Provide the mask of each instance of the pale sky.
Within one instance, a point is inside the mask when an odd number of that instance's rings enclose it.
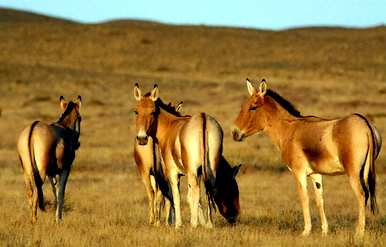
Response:
[[[268,0],[263,1],[253,0],[176,0],[87,0],[0,0],[0,7],[8,7],[36,12],[83,22],[91,23],[115,19],[138,19],[151,20],[175,24],[197,24],[231,26],[271,29],[279,29],[303,26],[333,26],[366,27],[386,24],[386,0],[296,0],[290,1]]]

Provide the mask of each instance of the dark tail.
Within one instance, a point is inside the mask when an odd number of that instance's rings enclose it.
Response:
[[[376,180],[375,161],[375,156],[377,155],[375,152],[375,145],[376,145],[373,131],[370,127],[372,140],[372,145],[370,149],[370,155],[369,160],[370,164],[368,178],[368,187],[370,195],[370,204],[371,210],[373,214],[377,214],[379,210],[378,209],[376,198]]]
[[[201,113],[202,121],[203,121],[203,125],[202,132],[203,130],[202,149],[202,168],[203,172],[204,182],[205,185],[207,198],[208,198],[209,210],[213,210],[212,209],[216,210],[215,198],[214,198],[216,187],[216,180],[215,176],[214,176],[210,166],[209,153],[208,143],[207,126],[207,121],[205,113]]]
[[[35,187],[36,185],[38,196],[39,208],[42,210],[44,210],[44,197],[43,193],[42,186],[43,185],[42,180],[39,174],[38,169],[36,165],[36,161],[35,159],[33,146],[31,142],[31,139],[33,131],[35,127],[39,122],[40,121],[34,121],[31,126],[31,127],[28,140],[28,144],[30,159],[33,171],[33,179],[32,177]]]
[[[375,164],[375,160],[379,153],[378,146],[378,142],[376,138],[376,135],[372,126],[366,118],[359,114],[355,114],[364,120],[368,126],[370,133],[368,137],[368,148],[365,160],[360,172],[360,177],[362,186],[365,193],[365,201],[366,205],[370,196],[370,206],[371,210],[374,215],[378,213],[378,208],[376,198],[376,177]],[[368,181],[366,185],[364,175],[366,169],[366,165],[368,165],[368,175],[367,179]]]

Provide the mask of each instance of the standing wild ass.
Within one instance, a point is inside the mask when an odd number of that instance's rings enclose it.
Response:
[[[375,190],[376,183],[375,162],[381,147],[381,138],[375,127],[363,116],[359,114],[353,114],[343,118],[328,120],[313,116],[303,116],[290,103],[275,92],[267,88],[265,80],[260,84],[259,90],[255,89],[247,78],[247,86],[250,97],[242,104],[240,112],[235,121],[235,127],[233,131],[233,140],[240,141],[257,132],[262,131],[266,133],[281,152],[282,157],[295,177],[304,215],[304,230],[301,235],[309,235],[311,230],[311,222],[307,189],[307,175],[312,179],[321,220],[323,234],[328,234],[328,223],[324,212],[322,175],[336,175],[347,174],[352,188],[357,198],[359,206],[359,212],[356,236],[362,238],[364,234],[365,224],[365,207],[369,198],[372,212],[376,213],[377,209]]]
[[[165,183],[160,187],[165,196],[172,197],[172,206],[175,210],[175,228],[182,226],[181,217],[179,183],[181,176],[186,175],[188,182],[188,199],[191,215],[191,226],[196,227],[200,223],[204,225],[205,221],[200,204],[200,182],[202,177],[205,184],[208,201],[208,219],[207,226],[212,227],[212,211],[216,204],[220,212],[229,222],[234,223],[239,213],[239,192],[235,177],[240,167],[232,167],[222,158],[223,133],[221,127],[215,119],[204,113],[192,116],[179,116],[160,100],[157,84],[152,91],[142,96],[137,83],[134,88],[134,96],[137,101],[136,112],[136,132],[137,140],[140,145],[146,145],[150,136],[158,144],[165,167],[162,176]],[[157,177],[162,177],[155,175],[157,183]]]
[[[67,103],[61,95],[60,100],[60,106],[63,112],[58,121],[51,124],[47,124],[39,121],[34,122],[23,130],[18,140],[17,149],[24,175],[24,178],[27,191],[27,195],[32,212],[32,223],[35,223],[37,219],[37,207],[44,211],[44,200],[42,187],[47,175],[51,183],[55,199],[56,209],[56,221],[59,222],[62,216],[64,201],[64,195],[67,181],[75,155],[75,151],[79,148],[80,127],[81,117],[79,112],[81,105],[81,99],[80,95],[75,103],[71,101]],[[58,180],[55,178],[58,174]]]
[[[152,224],[159,225],[160,223],[162,205],[165,205],[166,220],[166,224],[173,222],[174,211],[171,211],[170,203],[172,199],[172,196],[165,193],[168,197],[164,198],[160,189],[165,184],[164,177],[162,174],[164,169],[164,165],[157,142],[155,142],[151,136],[148,136],[148,142],[144,145],[140,145],[138,142],[137,137],[134,143],[134,159],[139,173],[142,179],[148,197],[149,219],[149,223]],[[171,102],[168,105],[168,109],[176,115],[181,116],[179,112],[182,108],[182,101],[174,107]],[[156,174],[157,175],[158,184],[156,181]],[[167,192],[167,189],[163,190]]]

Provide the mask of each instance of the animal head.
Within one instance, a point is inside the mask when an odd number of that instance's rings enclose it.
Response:
[[[159,92],[158,87],[155,83],[153,90],[149,93],[142,96],[141,91],[138,84],[135,84],[134,91],[134,98],[136,99],[137,103],[136,107],[134,111],[136,115],[136,139],[140,145],[146,145],[148,141],[148,137],[154,129],[159,111],[156,106],[156,102],[159,97]]]
[[[75,131],[80,134],[80,124],[81,120],[80,109],[82,104],[82,100],[81,96],[78,96],[76,100],[67,102],[62,95],[59,99],[60,103],[60,107],[62,111],[62,115],[59,120],[58,122],[62,124],[62,125]]]
[[[216,188],[216,192],[214,198],[218,209],[221,215],[231,224],[235,223],[240,212],[239,196],[239,192],[238,185],[236,180],[236,176],[240,169],[241,165],[236,165],[238,166],[231,167],[223,157],[220,162],[225,163],[225,169],[221,169],[217,175]]]
[[[262,109],[264,105],[265,101],[265,96],[267,92],[267,85],[264,79],[262,81],[259,86],[259,89],[254,88],[251,82],[246,78],[247,90],[248,88],[249,97],[242,105],[239,114],[234,122],[234,128],[232,132],[233,138],[236,141],[242,141],[244,138],[264,129],[266,122],[266,117],[264,112]]]

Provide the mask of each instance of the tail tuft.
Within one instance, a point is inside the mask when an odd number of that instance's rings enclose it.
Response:
[[[379,212],[379,211],[376,199],[376,176],[374,168],[371,167],[374,167],[374,161],[371,165],[368,177],[368,188],[370,195],[370,207],[373,214],[374,215],[378,214]]]

